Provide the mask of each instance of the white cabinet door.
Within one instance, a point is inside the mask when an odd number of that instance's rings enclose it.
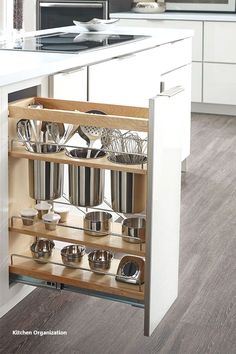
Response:
[[[160,74],[157,66],[160,48],[160,46],[152,49],[130,55],[127,55],[97,64],[89,66],[89,101],[95,102],[127,105],[148,107],[148,102],[149,98],[154,96],[160,92],[159,80]]]
[[[191,101],[194,102],[202,102],[202,63],[197,62],[193,62],[192,65],[192,82]]]
[[[147,238],[145,272],[145,304],[144,331],[145,335],[149,336],[160,322],[175,300],[178,292],[179,237],[180,211],[181,169],[181,127],[180,123],[182,114],[182,106],[186,103],[184,91],[173,89],[160,95],[154,99],[150,99],[150,112],[148,158],[152,162],[148,167],[147,230]]]
[[[191,120],[191,65],[189,64],[164,75],[161,76],[162,90],[167,90],[175,86],[181,86],[184,90],[183,94],[185,101],[183,105],[178,109],[181,111],[182,137],[182,161],[190,154],[190,142]]]
[[[236,64],[226,64],[208,63],[204,63],[204,71],[203,94],[203,103],[223,104],[236,105]]]
[[[67,71],[56,74],[50,77],[50,96],[57,99],[65,99],[72,100],[87,101],[87,67],[82,67],[75,70]]]
[[[216,62],[229,63],[236,63],[236,48],[235,44],[236,32],[236,22],[205,22],[204,33],[204,61]]]

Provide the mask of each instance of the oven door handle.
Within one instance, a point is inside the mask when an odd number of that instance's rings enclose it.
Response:
[[[79,3],[54,3],[47,2],[43,3],[40,3],[40,7],[56,7],[73,8],[102,8],[103,6],[103,4],[101,3],[77,2]]]

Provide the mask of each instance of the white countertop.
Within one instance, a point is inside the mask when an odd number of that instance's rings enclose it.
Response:
[[[236,13],[210,13],[204,12],[200,13],[196,12],[171,12],[167,11],[163,13],[152,14],[144,13],[136,13],[131,11],[129,12],[111,13],[110,16],[112,18],[127,19],[131,19],[162,20],[172,20],[195,21],[208,21],[231,22],[236,22]]]
[[[192,36],[194,32],[187,30],[157,29],[129,28],[114,26],[112,29],[112,33],[124,34],[140,34],[151,36],[144,39],[129,43],[125,43],[110,47],[81,52],[76,54],[56,53],[48,53],[0,50],[0,87],[1,87],[25,80],[51,74],[69,69],[92,64],[97,62],[143,50]],[[60,28],[61,30],[71,32],[82,32],[75,26]],[[43,31],[38,31],[38,33],[51,33],[53,30],[45,30]],[[55,29],[54,31],[58,31],[60,29]],[[105,34],[110,32],[101,32]]]

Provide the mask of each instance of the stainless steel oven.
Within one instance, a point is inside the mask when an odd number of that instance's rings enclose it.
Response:
[[[82,21],[88,21],[93,18],[109,19],[109,0],[47,0],[37,0],[37,9],[36,13],[37,13],[36,23],[37,29],[44,29],[60,27],[73,25],[73,20]]]

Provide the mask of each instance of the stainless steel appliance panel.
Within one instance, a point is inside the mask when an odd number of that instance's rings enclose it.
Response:
[[[73,20],[82,21],[88,21],[94,18],[109,19],[109,0],[99,0],[95,1],[91,0],[53,0],[38,0],[36,8],[37,8],[37,23],[36,25],[38,30],[44,29],[61,27],[73,25]]]

